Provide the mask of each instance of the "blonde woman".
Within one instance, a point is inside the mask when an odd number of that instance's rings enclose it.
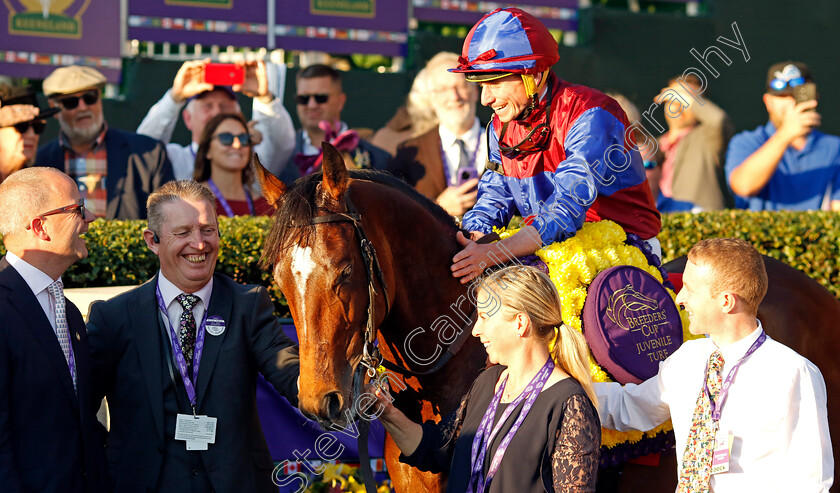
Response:
[[[471,334],[484,342],[490,362],[497,364],[484,371],[475,381],[457,411],[436,425],[414,423],[390,403],[386,389],[377,390],[376,394],[383,409],[380,419],[402,452],[401,460],[422,470],[437,472],[449,471],[448,492],[496,493],[527,492],[587,492],[595,490],[600,444],[600,427],[589,369],[587,348],[583,335],[562,323],[560,304],[556,290],[549,277],[534,268],[515,266],[494,272],[483,281],[478,291],[478,320]]]

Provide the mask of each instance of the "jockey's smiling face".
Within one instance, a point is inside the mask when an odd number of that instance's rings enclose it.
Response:
[[[516,74],[510,74],[510,75],[494,80],[479,83],[481,87],[481,104],[485,106],[490,107],[499,118],[502,123],[506,123],[511,121],[518,117],[529,105],[529,98],[526,93],[524,83],[520,75]]]

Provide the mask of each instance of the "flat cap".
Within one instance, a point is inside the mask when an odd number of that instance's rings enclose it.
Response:
[[[75,65],[69,66],[61,67],[52,72],[43,82],[42,88],[46,97],[50,97],[61,95],[70,94],[94,88],[101,88],[107,81],[103,74],[93,68]]]

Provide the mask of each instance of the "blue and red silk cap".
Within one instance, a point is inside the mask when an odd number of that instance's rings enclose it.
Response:
[[[467,80],[478,82],[499,78],[511,73],[524,74],[536,74],[545,71],[559,60],[558,47],[557,42],[547,29],[537,18],[518,8],[499,8],[485,15],[469,32],[464,43],[458,67],[450,70],[451,72],[464,73]]]

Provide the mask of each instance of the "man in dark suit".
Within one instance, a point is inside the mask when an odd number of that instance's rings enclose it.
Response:
[[[35,165],[52,167],[65,172],[76,181],[86,201],[86,205],[95,216],[110,219],[146,219],[145,202],[149,194],[173,178],[173,171],[163,144],[155,139],[109,127],[104,119],[100,92],[106,81],[105,77],[93,68],[78,66],[59,67],[44,80],[43,89],[51,107],[60,108],[58,119],[61,129],[59,137],[38,149]]]
[[[483,129],[476,115],[476,107],[479,97],[477,85],[467,81],[462,74],[449,72],[448,69],[459,66],[458,55],[450,52],[440,52],[431,59],[417,77],[421,79],[420,87],[425,87],[426,96],[439,124],[433,129],[401,143],[389,171],[403,178],[419,192],[436,202],[453,216],[461,216],[476,203],[478,178],[483,171],[487,156],[487,148]]]
[[[213,196],[207,188],[191,180],[167,183],[148,198],[149,224],[143,235],[150,250],[159,257],[160,271],[153,279],[130,292],[92,306],[88,322],[96,396],[106,395],[112,420],[105,453],[116,492],[207,492],[228,493],[277,492],[272,482],[273,463],[258,419],[255,394],[257,371],[295,406],[297,402],[297,379],[299,372],[297,348],[283,333],[264,287],[240,285],[224,275],[214,274],[220,241]],[[185,436],[183,428],[193,425],[218,430],[203,436]]]
[[[79,190],[69,177],[53,169],[29,168],[14,173],[0,185],[0,230],[7,252],[0,262],[0,488],[4,493],[33,492],[66,492],[91,493],[103,491],[105,472],[102,429],[95,418],[97,406],[90,400],[91,384],[88,339],[81,313],[63,294],[62,273],[76,261],[87,256],[85,241],[81,236],[93,219],[81,204]]]

